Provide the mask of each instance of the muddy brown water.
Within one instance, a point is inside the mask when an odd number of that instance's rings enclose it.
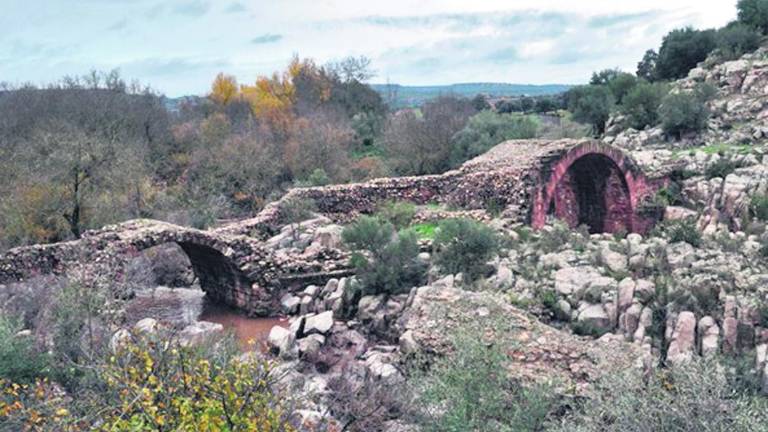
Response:
[[[279,325],[285,327],[289,326],[287,319],[282,317],[256,318],[251,318],[232,308],[213,302],[198,288],[176,288],[158,287],[154,289],[138,292],[135,298],[129,301],[126,307],[126,315],[129,324],[133,324],[141,319],[149,317],[176,328],[180,329],[196,321],[207,321],[222,324],[226,330],[233,332],[243,350],[252,350],[258,347],[263,347],[273,326]]]

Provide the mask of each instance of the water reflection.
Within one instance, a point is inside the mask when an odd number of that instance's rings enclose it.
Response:
[[[199,288],[176,288],[158,287],[153,290],[142,291],[137,293],[136,297],[128,303],[126,309],[128,321],[131,325],[143,318],[150,317],[179,329],[197,321],[208,321],[221,324],[227,329],[233,331],[243,349],[248,350],[261,345],[265,342],[272,327],[276,325],[287,327],[288,323],[287,319],[278,317],[270,318],[250,318],[234,309],[210,301]]]

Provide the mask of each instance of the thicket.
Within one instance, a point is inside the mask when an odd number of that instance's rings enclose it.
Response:
[[[502,241],[497,233],[484,224],[467,219],[449,219],[440,222],[435,233],[433,245],[435,253],[435,262],[444,274],[451,274],[462,273],[469,280],[473,280],[487,272],[487,263],[499,250]]]
[[[362,216],[342,231],[342,239],[347,246],[354,251],[351,261],[356,270],[357,278],[360,284],[363,295],[372,295],[387,294],[393,295],[408,292],[412,287],[421,285],[424,280],[426,272],[426,264],[418,259],[419,249],[418,238],[415,232],[408,230],[398,232],[391,223],[372,216]]]

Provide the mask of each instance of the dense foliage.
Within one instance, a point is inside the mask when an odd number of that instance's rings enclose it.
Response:
[[[486,270],[486,263],[498,252],[500,245],[499,236],[490,228],[484,224],[467,219],[449,219],[440,222],[434,239],[435,261],[444,273],[449,274],[463,273],[465,277],[471,280],[481,276]]]
[[[710,112],[706,104],[710,96],[707,89],[700,87],[692,92],[680,92],[670,93],[662,99],[659,109],[659,114],[662,120],[662,128],[666,134],[675,136],[679,138],[683,135],[690,132],[698,132],[706,128],[710,116]]]
[[[203,348],[183,347],[165,338],[141,336],[118,347],[114,355],[91,365],[93,385],[82,389],[75,398],[62,398],[54,385],[45,379],[29,384],[19,384],[0,378],[0,423],[16,430],[48,430],[69,431],[94,430],[169,431],[180,430],[273,431],[293,431],[287,419],[289,405],[273,389],[270,363],[257,359],[239,360],[226,354],[219,347]]]
[[[364,295],[397,294],[408,292],[414,286],[420,285],[424,280],[426,269],[426,265],[418,259],[419,249],[418,238],[415,232],[408,230],[397,232],[391,223],[381,221],[378,217],[362,216],[343,230],[342,235],[343,240],[351,249],[355,250],[352,260]]]

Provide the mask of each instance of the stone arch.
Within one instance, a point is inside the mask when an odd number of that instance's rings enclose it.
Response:
[[[153,247],[171,243],[177,244],[188,258],[193,271],[199,282],[201,288],[214,302],[223,303],[249,312],[253,307],[249,294],[252,292],[252,280],[235,257],[235,253],[229,245],[203,233],[204,232],[188,231],[170,231],[157,235],[150,234],[133,240],[127,245],[128,255],[135,255]]]
[[[619,150],[605,145],[591,142],[574,147],[549,163],[541,171],[540,182],[535,191],[531,215],[531,223],[534,228],[541,228],[550,215],[563,220],[572,228],[585,223],[592,232],[645,232],[653,222],[637,213],[639,201],[655,189],[631,158]]]

